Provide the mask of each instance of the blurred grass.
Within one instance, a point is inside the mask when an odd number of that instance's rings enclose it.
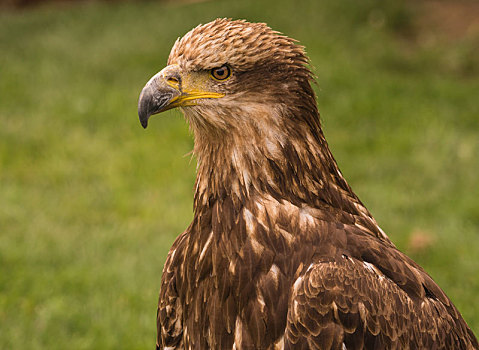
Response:
[[[191,221],[195,162],[188,156],[193,141],[179,112],[174,111],[153,119],[147,132],[140,127],[135,111],[138,93],[149,77],[163,67],[174,40],[196,25],[218,17],[246,18],[251,21],[261,21],[301,41],[306,47],[318,78],[318,99],[326,135],[346,178],[396,244],[421,264],[451,297],[475,332],[479,333],[479,185],[479,124],[477,34],[452,41],[422,40],[416,22],[421,14],[416,8],[393,1],[317,1],[302,2],[249,0],[240,2],[226,1],[179,5],[153,2],[112,4],[92,3],[67,7],[44,6],[26,11],[0,13],[0,349],[129,349],[152,348],[154,343],[156,303],[162,266],[172,241]]]

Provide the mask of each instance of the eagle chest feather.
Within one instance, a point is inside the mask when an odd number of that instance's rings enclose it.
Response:
[[[162,294],[159,300],[170,300],[169,307],[172,311],[181,299],[182,311],[163,313],[160,306],[159,317],[168,320],[173,314],[181,320],[183,330],[190,336],[181,338],[187,341],[188,337],[201,341],[200,348],[232,348],[234,343],[242,348],[267,348],[282,338],[285,329],[288,302],[295,275],[299,274],[304,266],[304,262],[311,259],[312,249],[298,249],[295,231],[299,231],[298,220],[292,221],[285,209],[277,201],[267,202],[271,206],[269,212],[263,201],[253,202],[251,206],[235,209],[231,200],[227,199],[214,204],[211,209],[196,216],[191,226],[175,243],[166,263],[163,278]],[[178,333],[177,323],[169,321],[171,329],[165,333]],[[192,330],[200,333],[192,335]]]

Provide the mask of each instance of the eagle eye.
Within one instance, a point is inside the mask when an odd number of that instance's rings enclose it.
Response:
[[[231,73],[231,69],[227,65],[223,65],[223,66],[211,69],[210,74],[215,80],[221,81],[225,80],[230,77]]]

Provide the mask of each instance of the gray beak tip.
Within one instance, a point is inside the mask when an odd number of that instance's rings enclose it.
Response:
[[[153,98],[154,90],[148,84],[141,92],[139,97],[138,106],[138,114],[140,122],[143,128],[147,128],[148,124],[148,120],[150,116],[154,110],[154,96]]]
[[[168,109],[168,106],[171,100],[176,96],[180,95],[179,91],[165,84],[158,85],[154,77],[152,78],[143,89],[140,94],[138,104],[138,114],[140,122],[143,128],[147,129],[149,117]]]

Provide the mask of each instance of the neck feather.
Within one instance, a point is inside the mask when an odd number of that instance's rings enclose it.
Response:
[[[250,105],[246,108],[230,109],[228,115],[203,117],[210,111],[201,111],[202,123],[198,123],[198,114],[194,115],[186,113],[195,134],[195,153],[198,158],[196,187],[194,203],[195,211],[211,208],[214,203],[227,197],[233,201],[235,207],[239,210],[244,203],[255,196],[270,195],[279,201],[285,200],[297,205],[308,205],[314,207],[330,206],[357,215],[369,214],[344,179],[330,151],[321,129],[318,112],[315,108],[307,110],[289,110],[285,107],[259,105]],[[203,121],[220,119],[230,121],[221,128]]]

